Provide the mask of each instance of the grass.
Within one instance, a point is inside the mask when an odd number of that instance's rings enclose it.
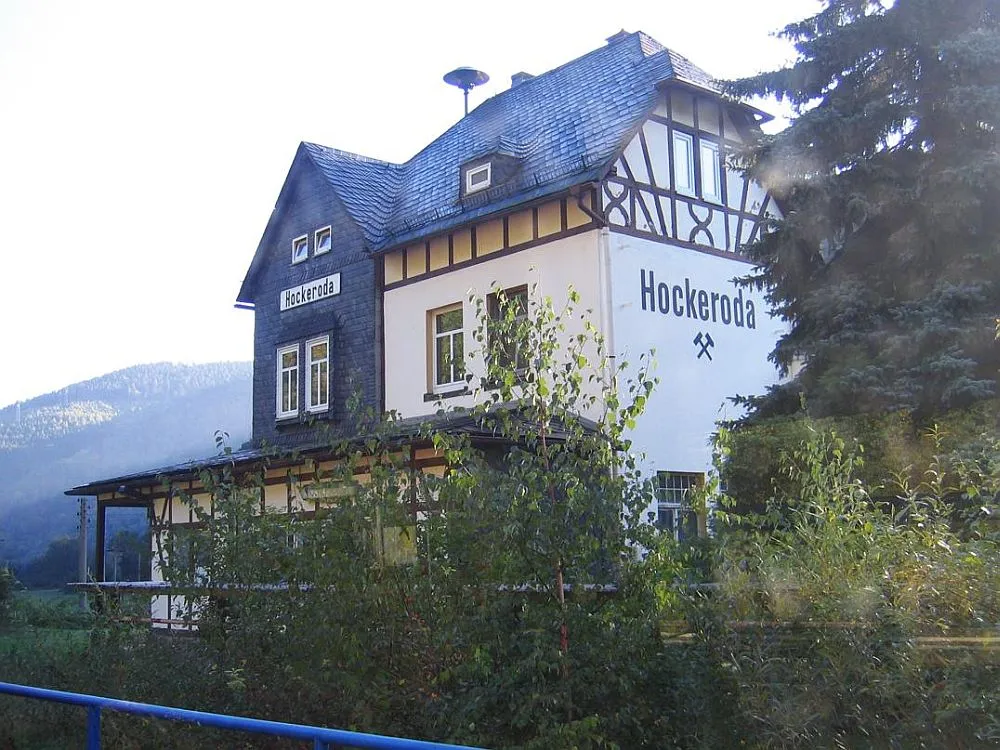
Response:
[[[29,626],[0,631],[0,653],[15,656],[22,656],[30,654],[44,653],[55,656],[69,655],[86,647],[89,636],[89,629],[39,628]]]
[[[31,590],[19,591],[14,594],[8,629],[28,628],[86,630],[91,625],[92,615],[80,609],[78,594],[59,589],[52,590]]]
[[[15,600],[22,600],[29,599],[56,605],[78,604],[80,595],[72,592],[64,588],[54,588],[52,589],[26,589],[15,594]]]
[[[91,614],[80,611],[78,595],[62,590],[18,591],[13,594],[5,624],[0,629],[0,679],[13,683],[66,688],[65,679],[73,680],[77,667],[85,658],[90,641]],[[75,744],[83,734],[86,713],[79,708],[7,696],[0,696],[0,747],[22,747],[48,750]]]
[[[85,648],[88,642],[92,616],[79,608],[79,597],[71,592],[56,589],[52,590],[20,591],[14,593],[7,621],[0,629],[0,655],[17,660],[40,656],[57,661]]]

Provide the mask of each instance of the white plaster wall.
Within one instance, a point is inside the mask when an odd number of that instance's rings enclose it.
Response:
[[[601,313],[603,301],[598,246],[598,229],[448,272],[388,291],[384,297],[385,373],[386,408],[407,417],[435,413],[436,403],[424,401],[424,395],[430,391],[427,362],[428,352],[427,311],[462,302],[467,368],[476,378],[483,370],[482,358],[475,356],[476,344],[472,336],[475,310],[469,300],[471,294],[481,297],[487,295],[495,283],[506,289],[527,284],[530,292],[534,284],[536,298],[551,297],[557,310],[565,306],[568,288],[571,284],[582,297],[577,309],[578,316],[567,335],[583,329],[578,315],[590,307],[594,312],[588,318],[602,332],[606,326]],[[447,406],[472,406],[473,395],[447,399]]]
[[[718,419],[737,417],[737,408],[725,400],[732,395],[760,393],[779,378],[767,357],[783,329],[781,321],[768,315],[763,293],[742,290],[744,325],[737,327],[731,311],[729,324],[722,323],[720,295],[713,322],[710,308],[707,320],[701,320],[701,306],[695,302],[696,318],[688,317],[686,283],[693,289],[707,291],[711,308],[711,293],[726,294],[731,302],[740,295],[731,279],[748,273],[750,266],[740,261],[611,232],[609,240],[614,346],[618,355],[633,363],[640,353],[654,349],[659,384],[632,436],[634,452],[646,454],[642,464],[645,471],[705,472],[711,467],[710,439]],[[647,294],[643,310],[642,271],[658,286],[662,283],[668,286],[670,310],[663,314],[655,289],[655,307]],[[697,356],[702,347],[693,343],[697,334],[710,335],[716,346],[709,348],[712,359]],[[682,289],[682,316],[675,315],[673,287]],[[747,301],[754,303],[755,329],[746,326]]]

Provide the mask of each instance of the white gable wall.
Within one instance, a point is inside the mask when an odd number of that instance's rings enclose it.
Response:
[[[635,364],[641,354],[655,349],[656,375],[661,380],[632,436],[634,453],[646,455],[641,464],[649,474],[659,471],[706,472],[712,467],[710,442],[717,420],[737,417],[740,412],[727,399],[737,394],[757,394],[778,380],[774,366],[767,359],[784,324],[768,315],[763,293],[738,289],[732,280],[750,270],[742,261],[610,231],[608,241],[611,272],[611,312],[615,351],[621,359]]]

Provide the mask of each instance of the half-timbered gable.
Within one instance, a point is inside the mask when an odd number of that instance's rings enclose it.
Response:
[[[630,232],[671,244],[738,254],[741,248],[754,240],[767,218],[778,216],[777,208],[762,187],[727,165],[727,156],[740,146],[749,133],[758,127],[757,110],[721,99],[716,91],[674,82],[663,86],[656,106],[628,142],[601,185],[601,211],[606,221],[617,231]]]

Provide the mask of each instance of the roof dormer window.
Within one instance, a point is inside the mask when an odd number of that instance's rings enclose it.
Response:
[[[492,162],[487,162],[485,164],[467,169],[466,174],[465,193],[468,194],[489,188],[492,181]]]

